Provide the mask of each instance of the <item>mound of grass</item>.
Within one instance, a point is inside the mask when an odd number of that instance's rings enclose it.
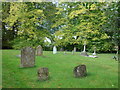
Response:
[[[79,52],[76,52],[73,56],[71,52],[67,52],[66,56],[65,54],[64,56],[63,52],[58,52],[58,54],[52,54],[52,52],[50,51],[44,51],[44,56],[36,56],[36,67],[30,68],[19,68],[20,62],[20,58],[16,57],[16,55],[20,54],[20,51],[18,50],[3,50],[2,61],[2,68],[3,70],[2,75],[3,83],[2,87],[5,88],[117,88],[118,86],[118,62],[117,62],[111,58],[115,54],[98,54],[98,57],[100,58],[93,58],[81,56]],[[73,71],[74,67],[80,64],[85,64],[87,68],[87,73],[88,73],[87,77],[83,78],[74,78]],[[50,79],[46,81],[38,81],[37,78],[37,69],[41,67],[48,67],[49,69]]]

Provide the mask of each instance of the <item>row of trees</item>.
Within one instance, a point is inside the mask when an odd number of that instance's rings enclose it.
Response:
[[[4,47],[8,47],[7,45],[11,46],[15,48],[20,48],[26,46],[31,46],[35,47],[39,45],[39,44],[43,46],[53,45],[61,47],[66,47],[66,48],[70,47],[75,48],[82,50],[83,43],[86,42],[89,51],[92,51],[95,46],[97,47],[97,51],[102,52],[114,51],[114,46],[118,46],[119,48],[120,36],[120,25],[119,21],[120,19],[119,12],[120,14],[119,6],[119,2],[107,3],[109,2],[63,2],[59,3],[47,2],[18,2],[4,2],[6,3],[2,3],[3,8],[2,12],[3,16],[2,24],[3,28],[2,27],[3,33],[3,45]],[[43,41],[47,38],[46,37],[50,39],[52,43],[46,42]]]

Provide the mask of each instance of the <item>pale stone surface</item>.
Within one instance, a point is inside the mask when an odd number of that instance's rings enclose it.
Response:
[[[76,48],[77,49],[75,46],[73,51],[76,52]]]
[[[39,45],[36,49],[36,55],[38,56],[42,56],[43,54],[43,50],[41,45]]]
[[[89,55],[88,57],[98,58],[97,57],[97,56]]]
[[[31,47],[26,47],[22,49],[21,52],[21,65],[19,66],[24,67],[34,67],[35,63],[35,49],[34,49]]]
[[[73,71],[75,77],[80,78],[78,77],[83,77],[87,76],[87,74],[86,65],[79,65],[75,67]]]
[[[44,67],[43,68],[39,68],[37,74],[38,72],[38,80],[42,81],[43,80],[47,80],[49,77],[49,72],[48,68]]]
[[[74,55],[74,50],[72,50],[72,55]]]
[[[21,58],[21,55],[17,55],[15,56]]]
[[[88,52],[81,52],[81,55],[84,56],[90,56],[86,53]]]
[[[55,45],[53,48],[53,54],[56,54],[57,53],[57,49]]]
[[[96,47],[94,47],[94,51],[93,56],[96,56]]]
[[[86,42],[84,42],[84,48],[82,52],[81,53],[82,56],[89,56],[86,51]]]

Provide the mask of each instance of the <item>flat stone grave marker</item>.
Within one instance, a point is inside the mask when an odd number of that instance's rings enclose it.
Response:
[[[73,71],[74,73],[74,75],[76,78],[88,76],[87,75],[86,65],[79,65],[75,67]]]
[[[43,50],[41,45],[39,45],[36,49],[36,55],[38,56],[42,56],[43,54]]]
[[[22,48],[21,53],[21,65],[19,66],[24,67],[34,67],[35,63],[35,49],[34,49],[31,47],[24,47],[26,48]]]
[[[43,68],[39,68],[37,72],[38,74],[38,80],[43,81],[44,80],[48,80],[49,76],[49,72],[48,68],[44,67]]]

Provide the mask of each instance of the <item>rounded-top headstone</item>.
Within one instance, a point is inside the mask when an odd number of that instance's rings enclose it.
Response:
[[[39,45],[36,49],[36,55],[38,56],[42,56],[43,54],[43,50],[41,45]]]

